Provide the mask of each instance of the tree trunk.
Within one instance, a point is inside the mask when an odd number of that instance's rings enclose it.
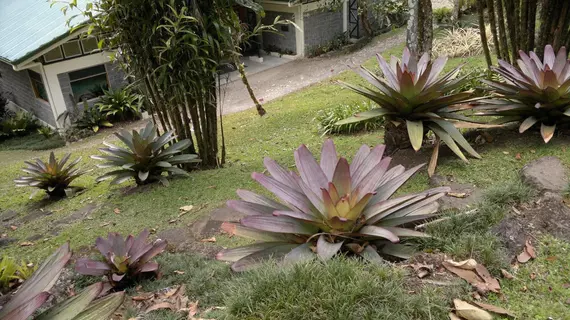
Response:
[[[396,151],[400,149],[407,149],[412,147],[411,144],[405,122],[401,122],[397,127],[392,121],[388,120],[385,125],[384,143],[386,146],[386,153],[391,154]]]
[[[234,62],[236,65],[243,83],[245,86],[250,96],[250,97],[254,104],[258,113],[260,116],[264,116],[266,113],[266,111],[260,103],[256,97],[254,92],[251,86],[250,85],[246,75],[244,66],[241,62],[237,56],[236,56],[234,60]]]
[[[431,0],[408,0],[409,8],[409,17],[407,31],[406,43],[411,52],[414,52],[418,57],[422,54],[427,52],[427,53],[431,54],[433,35],[433,20]]]
[[[499,41],[501,53],[502,58],[507,61],[511,61],[509,55],[509,50],[506,33],[505,24],[505,16],[503,12],[503,0],[495,0],[495,7],[497,16],[497,20],[499,36]]]
[[[536,20],[537,6],[537,0],[528,0],[528,7],[527,32],[526,51],[530,51],[534,49],[535,45]]]
[[[488,45],[485,26],[484,17],[484,0],[478,0],[477,3],[478,16],[480,33],[481,40],[484,53],[486,61],[488,68],[490,68],[492,64],[490,53]]]
[[[524,51],[528,51],[528,33],[529,31],[527,26],[529,17],[529,10],[528,6],[529,4],[529,0],[521,0],[519,21],[518,36],[519,48]]]
[[[460,12],[460,0],[454,0],[453,3],[452,20],[453,22],[457,22],[459,20]]]
[[[506,21],[507,21],[508,41],[510,49],[510,53],[512,58],[510,63],[514,63],[518,51],[517,49],[518,45],[516,39],[517,41],[516,24],[517,26],[516,20],[517,21],[515,5],[514,4],[514,0],[502,0],[504,1]]]
[[[494,4],[494,0],[487,0],[488,16],[487,14],[489,21],[495,49],[496,57],[497,55],[498,59],[502,59],[502,57],[497,31],[497,26],[496,22]],[[482,29],[481,32],[485,32]]]

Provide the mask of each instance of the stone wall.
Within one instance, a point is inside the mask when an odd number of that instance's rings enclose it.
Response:
[[[304,13],[304,31],[305,51],[305,55],[308,55],[314,48],[325,45],[330,42],[343,33],[343,14],[342,10],[335,11],[319,10]]]
[[[272,47],[276,47],[281,50],[281,53],[285,53],[289,51],[297,55],[296,40],[296,28],[292,25],[281,25],[276,27],[279,31],[278,34],[270,32],[263,33],[263,43],[264,49],[268,49],[273,50]],[[278,15],[283,20],[289,20],[294,21],[294,14],[282,12],[266,11],[266,15],[263,19],[262,22],[267,25],[272,24]]]
[[[23,109],[31,113],[39,119],[50,125],[55,126],[56,124],[52,109],[49,103],[36,98],[31,85],[27,70],[20,71],[18,72],[13,70],[12,66],[2,62],[0,62],[0,91],[7,92],[11,94],[14,103]]]

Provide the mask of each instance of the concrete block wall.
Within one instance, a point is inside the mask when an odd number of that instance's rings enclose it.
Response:
[[[315,10],[304,13],[304,28],[305,55],[308,55],[313,48],[324,45],[328,43],[343,33],[343,11],[341,10],[334,11],[320,10]]]
[[[56,124],[52,109],[49,103],[36,98],[31,85],[27,70],[19,71],[14,71],[11,65],[1,62],[0,63],[0,91],[8,92],[12,95],[14,103],[23,109],[31,113],[39,119],[50,125],[55,126]]]
[[[268,32],[263,33],[263,43],[264,49],[273,46],[277,47],[284,51],[291,51],[295,54],[297,54],[296,41],[296,31],[295,27],[291,25],[283,26],[283,27],[288,28],[288,31],[282,31],[281,28],[282,26],[277,26],[278,31],[279,29],[279,34]],[[272,24],[278,15],[283,20],[289,19],[288,20],[294,21],[294,14],[292,13],[270,11],[266,11],[266,15],[263,19],[262,22],[267,25]]]

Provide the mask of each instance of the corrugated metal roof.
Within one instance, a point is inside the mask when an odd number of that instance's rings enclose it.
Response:
[[[0,60],[13,64],[21,62],[40,50],[65,37],[69,34],[69,28],[66,24],[68,18],[74,15],[77,11],[68,11],[66,16],[59,10],[64,4],[56,4],[50,7],[51,0],[0,0]],[[83,16],[73,19],[71,26],[75,26],[87,21]],[[87,0],[79,0],[77,4],[84,8]]]

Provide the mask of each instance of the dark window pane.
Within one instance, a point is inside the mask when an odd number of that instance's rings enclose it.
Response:
[[[48,62],[64,59],[60,47],[57,47],[43,55],[45,61]]]
[[[107,78],[106,74],[96,76],[82,79],[83,80],[72,81],[71,84],[73,95],[77,101],[81,101],[91,99],[100,96],[104,94],[103,90],[107,90],[108,88]]]
[[[48,96],[47,91],[44,86],[42,78],[40,74],[36,72],[29,70],[28,69],[28,74],[29,74],[32,87],[33,90],[36,97],[36,98],[40,98],[46,101],[48,101]]]
[[[105,66],[103,65],[98,65],[100,66],[96,66],[76,71],[68,73],[71,81],[80,80],[89,77],[104,74],[106,74]]]
[[[95,51],[99,50],[97,38],[93,37],[89,37],[91,38],[82,39],[81,41],[83,48],[83,52],[84,54],[88,54],[94,51]]]
[[[66,58],[78,56],[82,54],[81,48],[79,42],[80,41],[71,41],[62,45],[63,50]]]

